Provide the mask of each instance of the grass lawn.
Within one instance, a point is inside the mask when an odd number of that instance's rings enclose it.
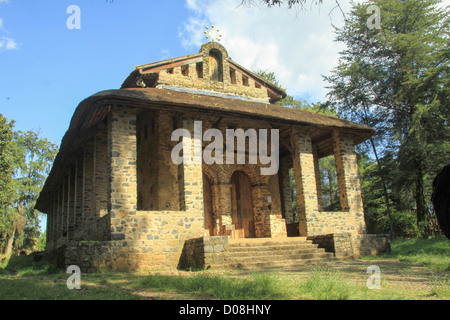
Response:
[[[81,290],[69,290],[66,285],[69,274],[55,268],[44,261],[34,262],[30,256],[12,257],[8,264],[0,271],[0,299],[20,300],[24,299],[41,300],[139,300],[143,299],[158,300],[285,300],[425,300],[450,300],[450,241],[445,238],[435,239],[399,240],[392,243],[392,253],[355,260],[347,260],[321,265],[310,265],[288,269],[263,272],[221,271],[184,272],[175,270],[155,272],[100,272],[81,275]],[[367,289],[367,281],[371,275],[367,273],[367,268],[374,264],[380,268],[380,289]]]

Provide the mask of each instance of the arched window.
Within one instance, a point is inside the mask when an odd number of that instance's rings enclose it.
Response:
[[[210,78],[212,81],[223,82],[223,73],[222,56],[221,51],[212,49],[209,54],[209,60]]]

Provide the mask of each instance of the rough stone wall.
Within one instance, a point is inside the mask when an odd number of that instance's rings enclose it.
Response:
[[[362,230],[359,228],[361,217],[360,218],[361,213],[357,212],[340,212],[342,211],[331,212],[319,211],[321,212],[309,213],[308,216],[308,235],[317,235],[333,233],[338,233],[347,232],[358,233]]]
[[[360,234],[355,234],[347,232],[345,233],[339,233],[309,236],[308,239],[314,241],[312,242],[319,245],[319,247],[323,248],[328,252],[333,252],[338,259],[357,258],[384,253],[389,253],[391,249],[390,244],[390,235]]]
[[[187,240],[184,245],[183,251],[178,266],[180,269],[191,270],[209,269],[215,265],[219,265],[225,263],[229,250],[228,236],[215,236],[213,237],[203,237]]]
[[[151,112],[147,111],[141,113],[137,120],[137,149],[138,155],[137,159],[138,181],[138,210],[149,211],[157,210],[162,211],[176,211],[180,210],[180,198],[172,196],[179,194],[180,181],[178,177],[178,166],[171,161],[171,150],[175,145],[171,140],[171,135],[174,129],[175,114],[161,111],[157,112]]]

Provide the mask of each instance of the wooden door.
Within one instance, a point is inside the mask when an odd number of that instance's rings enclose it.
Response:
[[[205,230],[208,236],[213,236],[214,234],[213,214],[212,195],[211,184],[209,180],[206,175],[203,175],[203,190],[204,212],[204,218]]]
[[[251,188],[251,183],[249,177],[244,172],[236,171],[233,175],[231,180],[232,186],[232,208],[233,212],[232,217],[235,228],[235,237],[240,238],[255,238],[255,232],[253,210],[253,202]]]

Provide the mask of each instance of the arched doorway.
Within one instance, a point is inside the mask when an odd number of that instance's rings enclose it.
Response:
[[[205,230],[208,236],[214,236],[214,230],[213,205],[211,185],[211,182],[205,174],[203,174],[203,190],[204,212],[204,218]]]
[[[235,237],[240,238],[255,238],[255,230],[253,208],[253,202],[251,186],[251,182],[248,176],[243,171],[237,171],[232,175],[231,182],[232,186],[231,190],[232,202],[232,220],[235,227]]]

